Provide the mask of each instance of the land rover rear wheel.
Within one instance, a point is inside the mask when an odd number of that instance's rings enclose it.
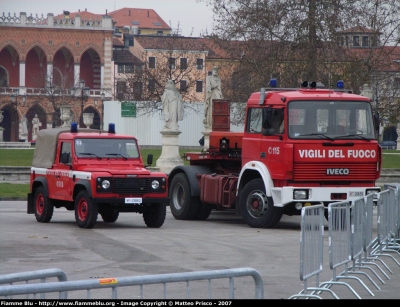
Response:
[[[241,215],[243,219],[250,227],[257,228],[272,228],[279,222],[283,214],[283,208],[275,207],[274,208],[272,198],[268,197],[265,192],[265,187],[262,179],[254,179],[246,184],[240,194],[240,200],[239,200]]]
[[[79,192],[75,200],[75,217],[77,225],[81,228],[87,228],[85,229],[93,228],[97,220],[98,212],[98,204],[93,203],[86,190],[84,190]]]
[[[189,220],[193,219],[198,211],[199,205],[199,197],[191,197],[190,186],[188,180],[185,174],[180,173],[175,175],[171,182],[170,189],[170,209],[173,216],[178,220]]]
[[[165,220],[166,216],[166,205],[164,204],[152,203],[154,204],[150,204],[144,205],[143,212],[143,219],[146,225],[151,228],[160,228],[163,224]]]
[[[54,206],[52,200],[45,196],[44,192],[44,188],[45,187],[41,186],[36,189],[34,200],[35,210],[35,216],[37,221],[43,223],[47,223],[51,220],[54,210]]]

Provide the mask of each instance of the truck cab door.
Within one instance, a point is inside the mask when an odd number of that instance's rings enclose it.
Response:
[[[269,107],[263,109],[262,138],[260,146],[260,161],[264,163],[269,170],[272,177],[274,178],[283,176],[282,171],[284,169],[283,165],[285,161],[283,153],[283,148],[284,144],[283,139],[285,125],[284,116],[284,108],[275,108]]]

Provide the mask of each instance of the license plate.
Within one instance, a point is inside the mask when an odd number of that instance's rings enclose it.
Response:
[[[364,193],[362,192],[351,192],[349,193],[350,197],[360,197],[364,196]]]
[[[125,203],[128,204],[141,204],[142,202],[142,198],[125,198]]]

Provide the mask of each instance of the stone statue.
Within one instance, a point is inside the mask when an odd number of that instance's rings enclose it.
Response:
[[[221,88],[221,80],[219,76],[218,75],[218,68],[214,66],[211,75],[207,76],[206,81],[206,88],[205,111],[205,116],[203,120],[203,124],[205,125],[205,128],[211,129],[212,125],[212,104],[213,99],[221,99],[223,98]]]
[[[25,115],[24,114],[21,120],[22,133],[23,135],[27,135],[28,134],[27,119]]]
[[[34,135],[36,136],[39,131],[39,128],[42,124],[39,119],[36,113],[35,116],[32,120],[32,136]]]
[[[178,121],[184,120],[183,119],[184,112],[183,108],[182,97],[172,80],[168,80],[163,94],[161,98],[162,102],[164,117],[165,125],[164,123],[164,128],[168,130],[178,130]]]

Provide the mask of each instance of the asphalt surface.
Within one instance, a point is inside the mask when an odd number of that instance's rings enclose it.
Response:
[[[53,268],[59,268],[66,273],[68,280],[82,280],[111,277],[121,277],[250,267],[255,269],[261,274],[264,285],[264,299],[286,299],[300,292],[304,287],[304,282],[300,280],[300,216],[284,216],[278,225],[273,229],[257,229],[249,227],[233,212],[213,211],[206,221],[179,221],[174,218],[168,208],[165,223],[161,228],[155,229],[147,228],[141,215],[136,213],[121,213],[119,219],[114,223],[109,224],[102,222],[101,216],[93,229],[81,229],[76,225],[73,212],[65,209],[55,209],[52,220],[45,224],[37,222],[34,215],[26,214],[26,201],[4,201],[0,202],[0,275],[5,274]],[[384,269],[390,279],[386,279],[379,271],[375,270],[382,279],[384,284],[372,273],[363,269],[380,289],[379,291],[365,275],[353,275],[360,279],[342,280],[351,286],[362,299],[399,299],[400,266],[390,259],[382,256],[382,260],[387,264],[393,274]],[[253,278],[235,279],[235,298],[253,299],[255,292]],[[328,231],[326,227],[325,236],[323,270],[319,278],[320,282],[331,280],[334,272],[329,268]],[[212,298],[222,299],[228,297],[228,280],[222,280],[211,284],[213,292]],[[344,286],[334,285],[331,289],[341,299],[355,299],[355,295]],[[177,299],[185,298],[183,289],[170,292],[169,297]],[[315,277],[308,279],[308,286],[315,286]],[[325,299],[334,298],[328,293],[321,293],[321,297]],[[361,281],[372,292],[374,297],[362,286]],[[343,271],[343,267],[336,269],[338,273]],[[395,259],[400,260],[400,256],[394,255]],[[104,299],[111,297],[109,293]]]

